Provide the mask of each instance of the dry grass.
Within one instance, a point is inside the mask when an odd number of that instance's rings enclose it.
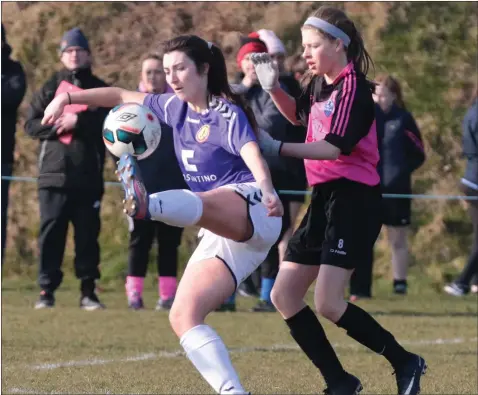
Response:
[[[62,32],[74,26],[80,26],[89,38],[95,61],[94,72],[109,83],[131,89],[136,87],[141,54],[156,48],[159,42],[176,34],[195,33],[223,47],[231,76],[236,72],[235,57],[240,35],[262,28],[272,28],[282,37],[291,55],[300,50],[300,22],[319,4],[314,2],[221,3],[199,2],[29,2],[22,3],[8,2],[2,4],[2,20],[7,30],[7,37],[14,50],[13,56],[21,60],[27,73],[29,88],[23,104],[18,128],[15,175],[36,176],[37,143],[24,135],[22,128],[24,114],[32,94],[59,65],[57,48]],[[471,3],[441,3],[437,6],[424,3],[370,3],[333,3],[345,9],[361,28],[367,46],[375,61],[377,72],[385,71],[393,73],[402,80],[406,99],[425,138],[427,162],[415,175],[415,192],[420,193],[459,194],[456,187],[464,165],[461,155],[461,120],[472,90],[476,86],[477,48],[477,8]],[[411,235],[412,249],[417,263],[432,268],[438,265],[445,271],[433,269],[436,282],[444,281],[465,259],[469,242],[470,227],[449,227],[450,223],[467,221],[465,205],[439,201],[416,201],[414,205],[416,224]],[[23,265],[31,266],[36,256],[36,237],[38,226],[38,212],[35,188],[31,185],[12,183],[7,260],[7,268]],[[126,233],[121,216],[116,215],[118,192],[109,191],[103,205],[103,258],[120,265],[117,259],[123,260]],[[378,274],[388,275],[389,257],[385,243],[381,240],[378,244]],[[108,163],[106,174],[107,180],[113,180],[112,164]],[[187,248],[195,244],[191,235]],[[113,238],[110,229],[118,229]]]

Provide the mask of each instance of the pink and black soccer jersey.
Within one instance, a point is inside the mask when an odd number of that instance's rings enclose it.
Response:
[[[326,85],[324,78],[314,77],[303,94],[297,101],[297,116],[308,128],[307,132],[306,143],[324,140],[337,147],[342,151],[337,160],[305,160],[305,164],[308,182],[311,186],[342,178],[372,186],[378,185],[380,180],[377,170],[377,163],[379,159],[375,119],[375,109],[370,84],[362,74],[356,72],[351,62],[342,71],[332,84]]]
[[[158,117],[160,121],[172,127],[173,132],[175,152],[185,180],[192,191],[197,192],[207,191],[225,185],[244,183],[256,181],[240,155],[241,148],[250,141],[257,141],[254,133],[242,109],[222,98],[215,97],[211,100],[209,109],[201,113],[192,110],[189,105],[173,94],[164,94],[160,95],[150,94],[144,99],[144,105],[150,108]],[[161,169],[158,169],[158,177],[161,177]]]

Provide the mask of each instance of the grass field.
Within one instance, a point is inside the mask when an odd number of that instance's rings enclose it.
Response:
[[[153,289],[146,291],[145,302],[149,309],[137,312],[130,311],[125,308],[124,294],[118,290],[107,290],[100,295],[108,308],[104,311],[86,312],[79,310],[77,292],[70,289],[57,291],[57,308],[47,311],[36,311],[32,308],[38,291],[4,288],[2,294],[2,393],[147,393],[186,394],[211,393],[210,389],[181,352],[178,342],[169,327],[167,313],[154,311],[156,296]],[[422,354],[427,360],[430,369],[422,382],[422,394],[477,394],[477,300],[475,295],[460,299],[435,294],[411,295],[403,299],[390,296],[383,291],[373,300],[359,302],[413,351]],[[293,394],[320,393],[325,386],[317,371],[295,345],[278,314],[260,314],[247,312],[254,302],[250,299],[238,298],[238,313],[214,313],[206,321],[217,330],[231,350],[232,359],[246,388],[254,394]],[[392,370],[384,359],[368,351],[346,336],[343,331],[328,323],[323,323],[346,368],[361,378],[365,394],[395,394],[395,385]]]

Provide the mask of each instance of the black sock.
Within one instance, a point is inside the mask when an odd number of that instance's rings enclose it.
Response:
[[[356,305],[349,303],[347,308],[341,318],[336,323],[337,326],[343,328],[347,331],[347,335],[366,347],[375,352],[381,354],[391,363],[395,370],[401,367],[409,359],[412,354],[405,350],[395,339],[393,335],[382,327],[372,316]]]
[[[320,371],[329,387],[340,381],[346,374],[332,346],[327,338],[323,328],[314,312],[307,306],[293,316],[285,320],[290,329],[290,333],[303,351]]]

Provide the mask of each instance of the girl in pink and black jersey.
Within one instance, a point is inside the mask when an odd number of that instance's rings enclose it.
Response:
[[[252,56],[261,85],[267,90],[282,113],[294,124],[304,123],[308,127],[306,143],[282,143],[263,133],[259,137],[263,153],[304,158],[308,182],[313,188],[311,204],[300,226],[291,239],[272,292],[272,301],[289,326],[292,336],[322,374],[328,386],[328,394],[356,395],[362,388],[359,379],[344,370],[313,311],[306,305],[303,299],[310,285],[316,280],[315,295],[315,306],[318,313],[346,330],[348,335],[373,351],[382,355],[391,363],[395,370],[399,394],[418,394],[420,390],[420,377],[427,367],[423,358],[404,349],[391,334],[361,308],[344,300],[344,292],[353,271],[369,259],[381,228],[380,206],[381,202],[380,179],[377,171],[378,153],[374,102],[372,96],[372,86],[365,77],[371,63],[360,34],[351,20],[342,11],[324,5],[311,15],[302,27],[303,56],[310,68],[304,78],[304,94],[296,101],[279,87],[277,69],[267,54],[256,54]]]

